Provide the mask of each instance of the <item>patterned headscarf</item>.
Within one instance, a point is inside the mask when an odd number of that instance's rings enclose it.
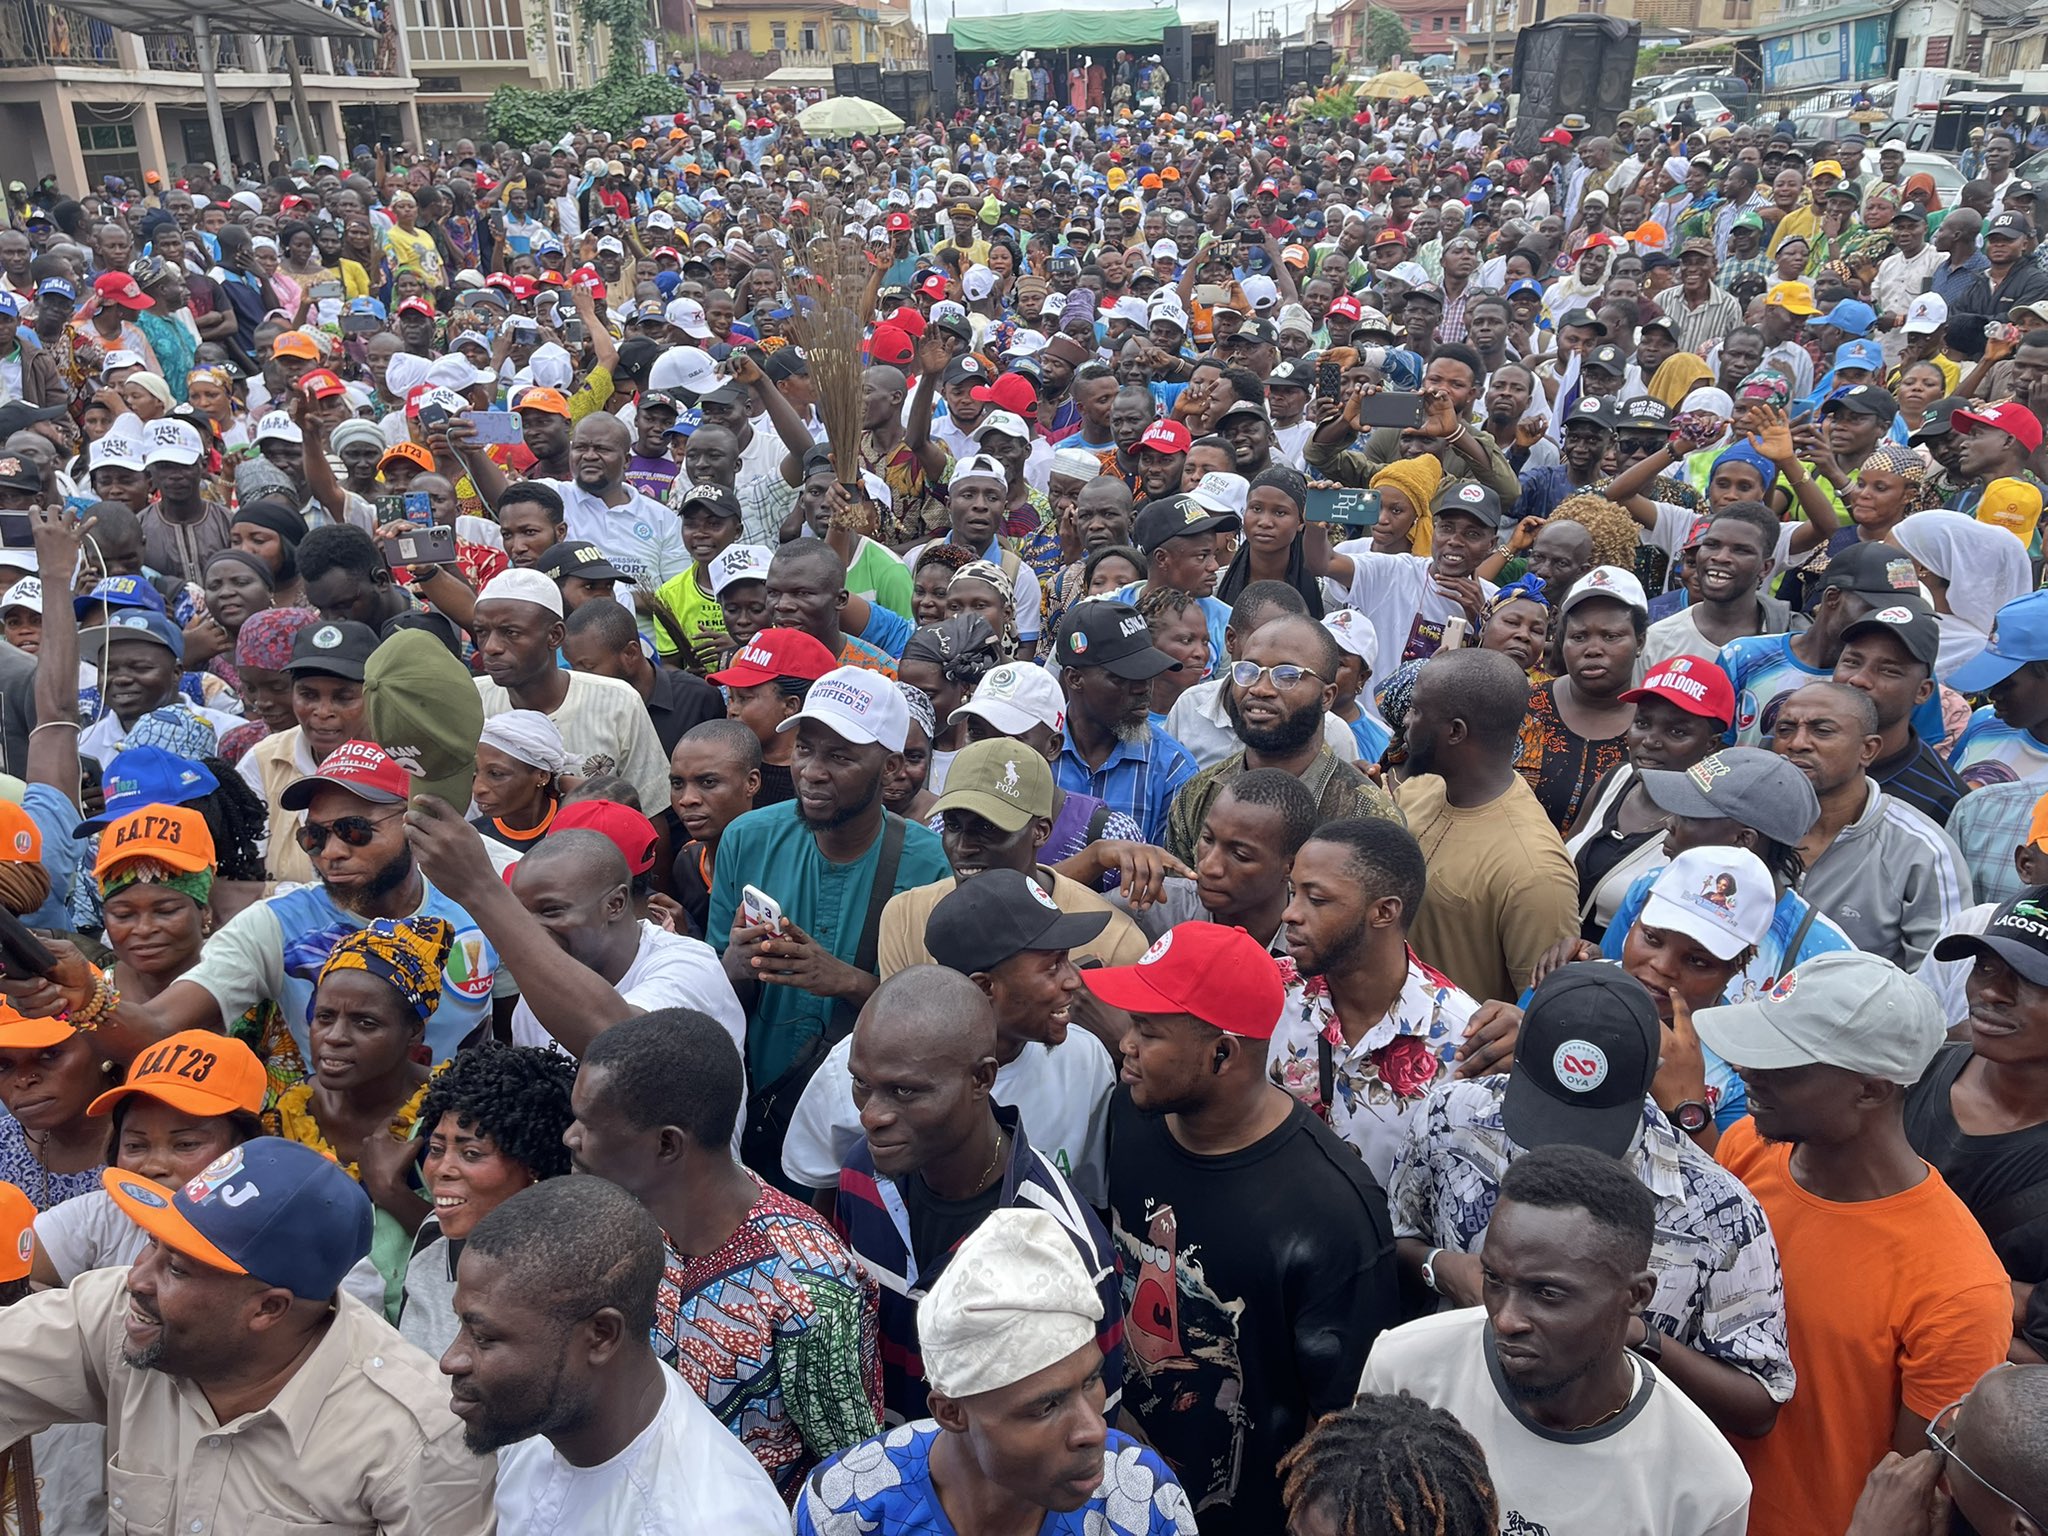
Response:
[[[1532,602],[1548,611],[1549,605],[1546,586],[1543,580],[1532,573],[1526,573],[1514,581],[1499,588],[1483,607],[1480,625],[1481,630],[1502,609],[1511,602],[1518,601]]]
[[[934,704],[930,697],[922,690],[910,684],[899,681],[897,685],[905,700],[911,720],[922,729],[928,741],[936,739],[938,731]]]
[[[287,607],[260,610],[247,618],[236,636],[236,663],[238,667],[253,667],[264,670],[281,671],[288,665],[296,634],[318,620],[318,614],[310,608]]]
[[[390,984],[424,1022],[435,1012],[441,996],[443,971],[455,935],[452,925],[442,918],[427,916],[395,920],[380,919],[348,935],[338,942],[319,971],[320,982],[336,971],[361,970]]]
[[[212,868],[190,872],[174,869],[150,857],[137,857],[113,866],[99,882],[100,897],[103,903],[122,891],[136,885],[154,885],[176,890],[186,895],[202,908],[208,906],[214,875]]]
[[[1872,450],[1858,470],[1858,475],[1873,468],[1899,476],[1906,484],[1901,506],[1901,515],[1923,510],[1932,505],[1927,479],[1928,465],[1917,453],[1894,444],[1885,443]]]
[[[1736,392],[1737,403],[1759,403],[1783,409],[1790,404],[1790,384],[1783,374],[1768,368],[1759,368],[1743,379]]]
[[[961,579],[976,579],[990,585],[1007,601],[1013,599],[1012,582],[998,563],[976,559],[962,566],[949,580],[948,590]]]
[[[962,614],[915,631],[904,645],[900,660],[922,660],[938,665],[945,679],[967,689],[1001,660],[998,639],[989,624],[978,615]]]
[[[127,735],[123,750],[144,746],[157,746],[177,757],[195,760],[214,755],[218,746],[217,732],[210,722],[182,702],[160,707],[141,716]]]

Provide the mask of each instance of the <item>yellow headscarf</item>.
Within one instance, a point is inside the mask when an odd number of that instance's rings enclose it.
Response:
[[[1369,487],[1375,489],[1390,485],[1401,491],[1417,509],[1417,515],[1409,531],[1409,551],[1415,555],[1426,556],[1431,553],[1433,523],[1429,507],[1443,479],[1440,460],[1435,455],[1423,455],[1415,458],[1398,460],[1381,469],[1370,478]]]
[[[1678,410],[1687,395],[1695,388],[1713,381],[1713,372],[1698,355],[1680,351],[1668,357],[1657,369],[1647,387],[1649,395],[1674,411]]]
[[[451,924],[442,918],[427,916],[394,920],[379,919],[339,940],[322,967],[319,980],[338,970],[361,970],[390,984],[424,1022],[436,1011],[442,990],[443,971],[455,934]]]

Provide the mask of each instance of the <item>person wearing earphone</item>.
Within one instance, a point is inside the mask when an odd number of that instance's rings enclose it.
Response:
[[[1285,1526],[1277,1463],[1319,1416],[1349,1404],[1372,1341],[1400,1317],[1393,1235],[1385,1197],[1364,1161],[1321,1120],[1266,1075],[1268,1045],[1286,1001],[1279,965],[1247,931],[1219,923],[1193,922],[1168,929],[1136,964],[1083,971],[1082,983],[1097,999],[1132,1016],[1120,1043],[1121,1079],[1109,1109],[1109,1200],[1124,1289],[1123,1414],[1180,1475],[1205,1536],[1264,1536]]]

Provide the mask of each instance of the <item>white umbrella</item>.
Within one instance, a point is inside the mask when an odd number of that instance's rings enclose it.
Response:
[[[798,123],[805,133],[817,137],[849,137],[856,134],[886,134],[902,132],[907,126],[901,118],[884,107],[862,98],[841,96],[826,99],[803,109],[798,115]]]

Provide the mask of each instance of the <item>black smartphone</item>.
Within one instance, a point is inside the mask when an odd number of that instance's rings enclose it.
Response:
[[[343,314],[340,321],[340,328],[343,334],[357,336],[372,334],[384,329],[385,321],[371,312]]]
[[[1359,420],[1363,426],[1408,429],[1420,426],[1425,414],[1425,403],[1421,393],[1384,392],[1368,393],[1360,399]]]
[[[1314,389],[1319,398],[1335,398],[1340,394],[1342,383],[1342,369],[1340,364],[1332,359],[1318,362]]]
[[[47,977],[55,967],[55,957],[15,915],[0,907],[0,959],[4,959],[6,973],[17,978]]]
[[[418,418],[423,428],[430,432],[444,430],[450,415],[445,407],[437,403],[430,403],[421,404],[418,414]]]
[[[572,318],[565,323],[563,331],[565,341],[574,345],[581,345],[587,338],[587,327],[580,318]]]
[[[0,546],[17,549],[32,549],[34,544],[31,514],[24,512],[0,512]]]

